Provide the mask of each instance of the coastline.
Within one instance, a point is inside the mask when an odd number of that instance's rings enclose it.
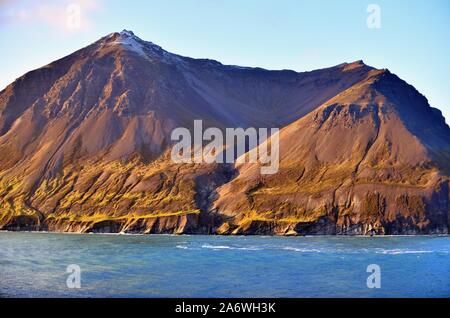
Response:
[[[27,215],[19,215],[7,217],[0,220],[0,230],[14,231],[41,232],[86,233],[123,234],[150,234],[201,235],[248,236],[255,235],[278,236],[315,236],[319,235],[342,236],[349,236],[422,235],[449,235],[449,228],[447,223],[418,223],[410,219],[400,221],[396,219],[390,221],[374,223],[368,220],[360,220],[356,223],[348,222],[342,222],[331,217],[322,217],[312,221],[308,220],[256,219],[249,218],[230,220],[215,217],[205,213],[193,212],[192,213],[148,216],[143,217],[123,216],[119,218],[86,218],[74,219]]]
[[[295,236],[293,235],[261,235],[249,234],[245,235],[239,234],[240,235],[226,234],[188,234],[152,233],[144,234],[146,233],[124,233],[102,232],[88,232],[84,233],[76,232],[47,231],[22,231],[0,230],[0,233],[18,233],[41,234],[49,234],[72,235],[87,235],[110,236],[159,236],[188,237],[192,236],[199,237],[203,236],[206,237],[234,237],[239,238],[250,237],[273,238],[285,238],[289,237],[304,238],[318,238],[322,237],[327,238],[337,237],[341,238],[346,237],[350,238],[354,237],[363,238],[386,238],[393,237],[391,238],[400,237],[450,237],[450,234],[409,234],[387,235],[360,235],[338,234],[331,235],[331,234],[302,235]]]

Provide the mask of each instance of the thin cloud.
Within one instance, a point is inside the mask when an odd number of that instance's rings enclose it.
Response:
[[[95,24],[91,16],[93,12],[101,10],[102,7],[101,0],[84,0],[62,1],[57,2],[49,0],[26,0],[21,2],[9,0],[0,0],[0,23],[4,25],[19,25],[32,27],[35,26],[47,26],[52,28],[58,32],[68,33],[89,30],[93,28]]]

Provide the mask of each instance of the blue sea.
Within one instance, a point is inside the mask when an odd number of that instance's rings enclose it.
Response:
[[[134,235],[64,234],[0,232],[0,297],[7,297],[450,297],[450,237],[437,236],[387,237],[338,237],[330,236],[308,237],[272,237],[262,236],[240,237],[205,236]],[[66,272],[70,264],[79,268],[80,288],[68,288],[67,280],[74,272]],[[374,273],[366,270],[371,263],[379,267],[378,288],[368,288],[367,278]]]

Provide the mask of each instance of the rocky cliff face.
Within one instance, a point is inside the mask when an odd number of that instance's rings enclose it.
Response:
[[[128,31],[109,35],[67,57],[24,75],[0,93],[0,230],[37,230],[79,232],[262,234],[292,235],[315,234],[415,234],[448,233],[450,224],[449,184],[450,166],[450,130],[439,111],[429,106],[427,100],[411,86],[386,70],[375,70],[359,61],[326,69],[302,73],[227,66],[211,60],[189,58],[170,53],[150,42],[145,42]],[[280,171],[274,175],[261,175],[258,164],[175,164],[170,159],[170,133],[176,127],[191,127],[195,119],[203,119],[204,125],[218,127],[280,127]]]

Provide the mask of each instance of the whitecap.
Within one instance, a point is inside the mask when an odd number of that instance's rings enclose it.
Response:
[[[282,248],[284,250],[299,252],[308,253],[321,253],[322,251],[318,249],[316,249],[300,248],[296,247],[287,246]]]
[[[220,245],[214,245],[204,244],[203,246],[202,244],[202,248],[219,249],[231,249],[231,247],[230,246]]]
[[[255,251],[262,250],[262,248],[256,247],[243,247],[239,248],[235,248],[241,250],[246,250]]]
[[[262,248],[254,246],[242,247],[237,247],[222,245],[215,245],[206,244],[202,245],[202,248],[212,249],[223,250],[221,249],[238,250],[244,250],[253,251],[262,250]]]
[[[394,249],[390,250],[384,250],[378,251],[375,253],[382,254],[396,255],[401,254],[415,254],[428,253],[432,253],[435,251],[425,250],[407,250],[397,249]]]

